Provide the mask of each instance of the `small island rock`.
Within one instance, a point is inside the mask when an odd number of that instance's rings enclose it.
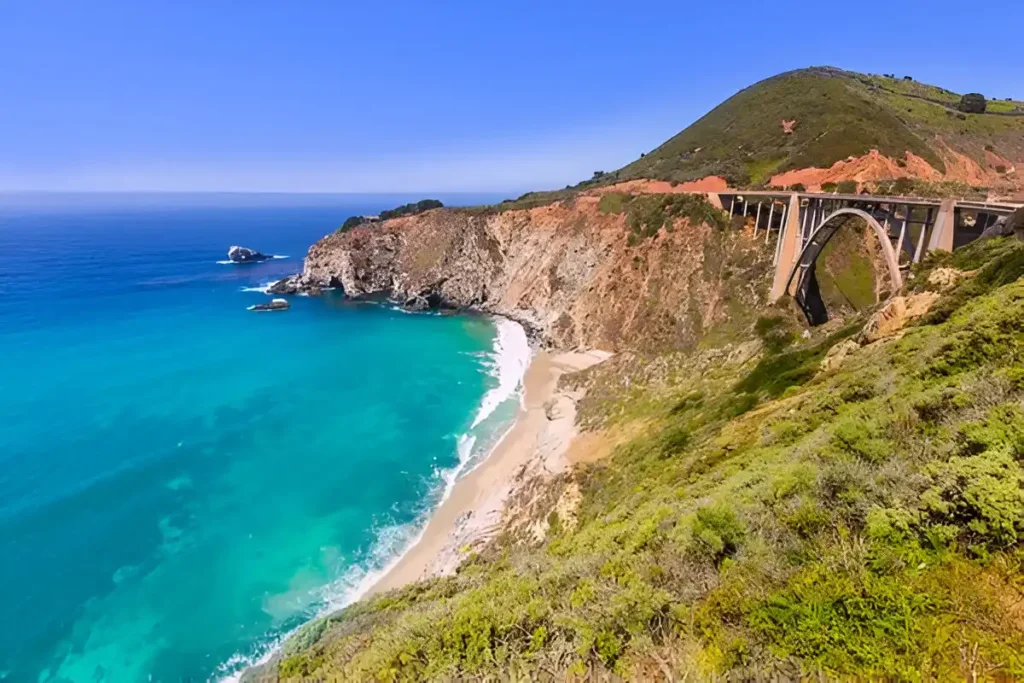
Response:
[[[272,257],[255,250],[246,247],[238,246],[231,246],[228,252],[228,259],[235,263],[240,263],[257,262],[267,260]]]
[[[274,298],[268,303],[255,305],[250,307],[250,310],[259,311],[275,311],[286,310],[290,308],[290,304],[287,300],[279,298]]]

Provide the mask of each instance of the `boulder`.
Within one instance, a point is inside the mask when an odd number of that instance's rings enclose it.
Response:
[[[404,310],[415,312],[421,312],[429,310],[431,308],[428,300],[423,295],[417,295],[409,297],[405,300],[402,306]]]
[[[274,298],[268,303],[251,306],[249,310],[258,311],[278,311],[287,310],[291,307],[287,300],[279,298]]]
[[[235,263],[242,263],[257,262],[267,260],[273,257],[246,247],[238,246],[231,246],[228,251],[228,259]]]
[[[976,93],[969,93],[962,96],[961,100],[958,106],[959,110],[966,113],[985,113],[987,105],[986,99],[982,94]]]
[[[983,231],[980,239],[985,239],[993,237],[1016,235],[1018,239],[1024,241],[1024,207],[1019,207],[1011,214],[999,218],[990,226]]]
[[[925,315],[940,295],[935,292],[923,292],[904,296],[898,296],[892,299],[887,303],[870,318],[859,335],[858,340],[861,344],[869,344],[884,338],[892,336],[902,329],[910,322]]]
[[[845,360],[848,355],[860,348],[860,344],[856,341],[852,339],[846,339],[831,347],[822,361],[820,367],[821,371],[826,371],[834,369],[840,366]]]
[[[302,289],[301,275],[297,274],[282,279],[272,283],[267,288],[267,293],[275,295],[293,295],[299,293]]]

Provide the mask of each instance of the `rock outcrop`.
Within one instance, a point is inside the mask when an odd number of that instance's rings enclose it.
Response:
[[[984,230],[981,236],[984,239],[1003,236],[1016,235],[1017,239],[1024,241],[1024,207],[1020,207],[1011,214],[1007,216],[1000,217],[995,223]]]
[[[939,293],[931,292],[922,292],[904,296],[898,296],[893,298],[873,315],[868,321],[859,336],[860,343],[869,344],[884,338],[892,336],[901,330],[910,322],[924,316],[939,297]]]
[[[240,246],[230,246],[227,256],[230,261],[237,263],[242,263],[257,262],[267,260],[273,257],[249,248]]]
[[[691,347],[713,326],[727,322],[736,310],[752,310],[765,301],[771,253],[760,240],[751,239],[748,231],[723,230],[680,220],[649,239],[631,239],[624,214],[599,211],[597,196],[583,196],[540,207],[514,210],[440,209],[329,235],[310,247],[302,273],[275,284],[272,293],[308,292],[312,289],[341,288],[347,297],[385,297],[412,309],[475,309],[516,319],[542,342],[562,348],[593,347],[609,349]]]
[[[287,310],[291,307],[287,300],[279,298],[274,298],[269,303],[259,304],[249,307],[249,310],[261,312],[264,311],[280,311]]]

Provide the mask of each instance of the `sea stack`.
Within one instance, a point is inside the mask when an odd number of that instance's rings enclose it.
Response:
[[[228,252],[228,259],[235,263],[242,263],[257,262],[267,260],[272,257],[255,250],[246,247],[238,246],[231,246]]]
[[[250,307],[250,310],[257,311],[280,311],[287,310],[291,307],[287,300],[280,298],[274,298],[269,303],[263,304],[258,304]]]

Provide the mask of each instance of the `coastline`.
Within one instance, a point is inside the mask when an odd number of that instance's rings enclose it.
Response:
[[[507,501],[527,477],[540,474],[553,475],[567,468],[571,461],[568,450],[576,434],[575,418],[578,395],[557,390],[558,380],[564,374],[579,371],[603,361],[614,354],[603,351],[556,352],[539,350],[520,359],[521,352],[516,341],[502,334],[500,325],[495,348],[499,386],[484,396],[474,422],[474,427],[497,406],[488,404],[491,399],[502,401],[519,393],[519,405],[514,419],[505,432],[475,466],[448,483],[442,501],[428,516],[425,524],[409,545],[382,567],[367,572],[348,595],[348,599],[321,615],[328,614],[372,595],[401,587],[419,580],[453,573],[469,552],[490,539],[500,530]],[[283,645],[299,628],[279,638],[274,646],[243,669],[220,678],[222,683],[278,680],[269,670],[279,658]],[[514,327],[525,336],[525,331],[519,322],[496,315],[494,319]],[[499,362],[507,352],[508,365]]]
[[[611,354],[599,351],[554,353],[539,350],[531,359],[523,378],[523,398],[513,425],[480,464],[456,481],[448,496],[433,512],[418,539],[370,588],[362,597],[401,587],[418,580],[453,573],[468,552],[490,539],[499,531],[506,502],[526,474],[554,474],[568,467],[567,451],[575,434],[575,397],[557,390],[558,379],[564,374],[585,369],[608,358]]]

